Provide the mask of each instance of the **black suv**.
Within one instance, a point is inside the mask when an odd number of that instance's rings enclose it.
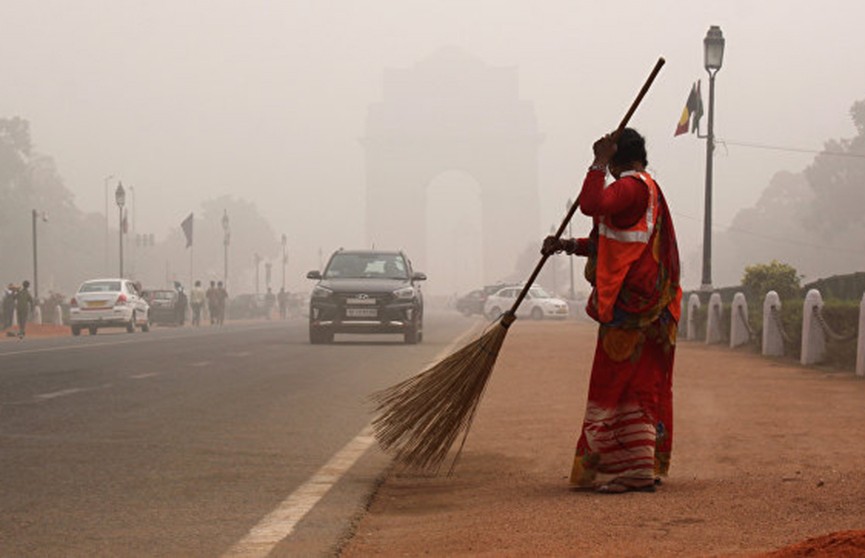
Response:
[[[403,333],[405,343],[414,344],[423,340],[423,299],[419,283],[427,278],[425,274],[413,271],[410,260],[400,251],[355,250],[351,251],[340,249],[332,255],[323,273],[311,270],[306,278],[319,280],[310,297],[309,328],[310,343],[332,343],[335,333]]]

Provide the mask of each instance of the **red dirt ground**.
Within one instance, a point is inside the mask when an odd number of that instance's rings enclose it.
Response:
[[[655,494],[606,495],[569,490],[567,480],[584,406],[595,336],[592,324],[519,321],[511,327],[460,461],[451,477],[434,476],[408,471],[390,471],[341,553],[343,557],[396,556],[768,556],[788,558],[865,556],[865,382],[850,373],[802,367],[790,360],[770,359],[745,351],[693,342],[679,343],[675,373],[676,428],[671,475]]]
[[[63,336],[70,336],[71,332],[68,326],[48,324],[27,324],[26,329],[26,334],[25,338],[37,338]],[[0,341],[11,340],[17,340],[17,335],[18,329],[16,325],[11,328],[0,331]],[[7,335],[11,332],[12,336]]]

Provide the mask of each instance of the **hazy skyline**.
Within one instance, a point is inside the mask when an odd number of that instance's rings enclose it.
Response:
[[[683,259],[701,249],[705,143],[692,135],[672,137],[691,84],[703,79],[704,102],[708,103],[707,75],[703,67],[702,39],[710,25],[720,25],[726,40],[724,64],[716,80],[716,136],[721,140],[818,151],[826,140],[851,137],[855,132],[847,110],[865,94],[860,53],[865,52],[865,36],[859,28],[865,5],[851,1],[812,3],[727,1],[699,4],[684,1],[644,2],[626,1],[603,7],[588,2],[416,1],[322,2],[161,2],[33,0],[1,3],[4,92],[0,99],[0,115],[29,119],[36,150],[52,157],[80,209],[104,212],[103,178],[113,174],[136,189],[137,229],[163,238],[206,199],[232,194],[254,203],[279,234],[286,233],[295,268],[289,285],[305,288],[304,271],[318,266],[318,251],[364,243],[365,161],[361,144],[369,106],[382,101],[383,75],[390,68],[411,68],[445,47],[457,47],[491,67],[516,67],[521,99],[533,104],[543,142],[539,149],[540,239],[562,218],[565,201],[576,194],[591,156],[592,141],[616,125],[657,58],[664,55],[668,63],[631,124],[647,136],[650,168],[664,187],[677,223]],[[740,209],[753,205],[778,170],[801,171],[814,157],[808,153],[719,144],[715,160],[714,223],[722,231]],[[685,285],[699,284],[699,270],[686,269]],[[575,233],[589,228],[582,216],[574,224]],[[444,177],[461,169],[441,168]],[[112,199],[108,218],[116,221]]]

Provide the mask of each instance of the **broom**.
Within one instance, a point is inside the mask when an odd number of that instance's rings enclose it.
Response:
[[[371,395],[378,416],[372,422],[375,436],[383,450],[395,450],[395,461],[404,466],[437,472],[457,438],[462,432],[462,440],[451,465],[451,473],[461,452],[481,398],[510,325],[516,320],[516,312],[549,257],[546,253],[541,258],[510,309],[505,312],[476,339],[415,376]],[[659,58],[648,78],[614,133],[614,138],[624,129],[665,62],[664,58]],[[579,206],[578,198],[570,208],[554,236],[559,239]]]

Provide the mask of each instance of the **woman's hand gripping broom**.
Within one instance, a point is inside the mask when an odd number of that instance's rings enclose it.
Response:
[[[510,325],[516,320],[516,311],[550,255],[544,254],[540,260],[511,308],[486,329],[481,336],[417,375],[373,394],[371,398],[376,404],[377,417],[372,421],[375,435],[382,449],[395,451],[395,461],[402,465],[436,472],[461,432],[462,440],[449,470],[452,471],[464,444],[481,398]],[[614,137],[624,129],[665,62],[660,57],[644,85],[614,133]],[[579,206],[578,198],[572,205],[554,236],[559,239]]]

